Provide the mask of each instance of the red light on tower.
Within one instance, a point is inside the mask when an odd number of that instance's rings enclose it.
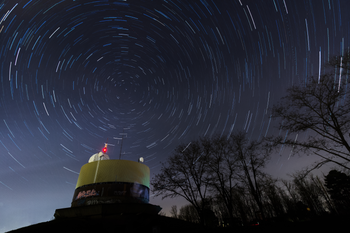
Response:
[[[102,150],[103,153],[106,153],[107,151],[107,143],[106,143],[104,148]]]

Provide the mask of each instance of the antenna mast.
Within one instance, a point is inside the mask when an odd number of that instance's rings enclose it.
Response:
[[[122,135],[121,142],[120,150],[119,161],[121,159],[121,155],[122,151],[123,141],[124,137]],[[123,132],[124,134],[124,130],[123,128]]]
[[[127,133],[124,132],[124,130],[129,129],[131,128],[123,128],[123,133],[119,133],[121,136],[121,138],[118,138],[114,137],[114,139],[118,139],[121,140],[120,152],[119,157],[119,161],[121,159],[122,155],[122,150],[123,144],[124,136],[127,137]]]

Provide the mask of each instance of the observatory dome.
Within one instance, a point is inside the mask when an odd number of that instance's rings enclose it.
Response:
[[[108,160],[110,159],[108,155],[103,153],[104,152],[100,152],[98,153],[97,153],[93,155],[90,157],[88,162],[90,163],[95,161],[104,160]]]

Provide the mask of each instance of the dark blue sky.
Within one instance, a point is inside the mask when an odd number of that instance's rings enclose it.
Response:
[[[340,55],[349,50],[349,15],[350,5],[347,0],[227,0],[223,1],[209,0],[120,1],[106,0],[2,0],[0,4],[0,181],[0,232],[51,219],[55,209],[69,207],[71,202],[80,167],[86,163],[91,155],[101,150],[108,137],[110,159],[119,158],[120,145],[116,139],[125,127],[127,135],[123,147],[123,159],[136,160],[141,156],[145,158],[145,164],[151,168],[151,176],[159,171],[160,165],[179,143],[188,143],[199,136],[226,135],[244,129],[252,139],[259,139],[268,134],[280,133],[273,127],[277,123],[270,119],[270,107],[284,94],[287,87],[305,80],[311,76],[324,72],[324,65],[332,55]],[[266,171],[281,178],[310,163],[312,158],[289,158],[289,151],[284,151],[281,156],[274,156]],[[175,200],[150,199],[152,203],[161,205],[166,212]]]

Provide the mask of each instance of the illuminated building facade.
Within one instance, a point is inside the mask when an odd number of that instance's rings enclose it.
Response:
[[[72,207],[87,205],[110,203],[149,203],[149,194],[150,172],[149,168],[145,164],[127,160],[98,160],[86,164],[81,168],[75,191],[73,196]]]
[[[91,156],[88,163],[82,166],[79,175],[71,204],[71,208],[57,209],[54,216],[57,218],[98,216],[102,217],[107,215],[112,216],[123,214],[137,214],[141,213],[152,214],[157,214],[161,209],[161,207],[149,204],[150,169],[142,163],[143,159],[141,157],[138,162],[126,160],[110,160],[107,154],[107,144],[102,151]]]

